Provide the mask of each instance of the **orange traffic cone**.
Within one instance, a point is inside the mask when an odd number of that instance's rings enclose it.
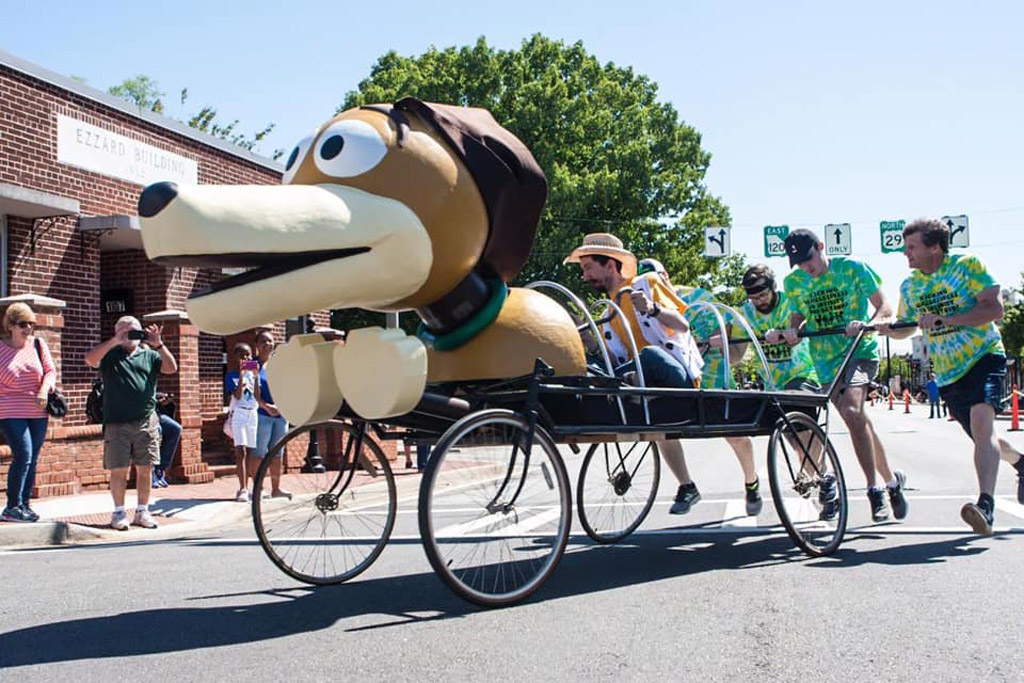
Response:
[[[1019,410],[1018,387],[1014,384],[1012,388],[1011,405],[1011,426],[1010,431],[1020,431],[1019,416]]]
[[[910,406],[911,398],[910,393],[908,389],[904,389],[904,396],[903,394],[905,405],[905,414],[910,414]]]

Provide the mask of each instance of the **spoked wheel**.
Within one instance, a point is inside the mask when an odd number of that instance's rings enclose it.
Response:
[[[353,578],[371,565],[386,545],[396,519],[397,491],[390,467],[378,444],[358,427],[332,420],[324,423],[299,427],[289,432],[263,459],[255,476],[253,496],[253,522],[261,545],[274,564],[291,577],[312,584],[337,584]],[[324,472],[288,474],[287,482],[292,498],[271,497],[270,465],[291,441],[315,430],[318,435],[318,445],[326,468]]]
[[[425,551],[434,570],[450,588],[466,600],[487,607],[507,605],[528,597],[548,579],[565,550],[571,526],[571,495],[565,467],[554,443],[541,427],[536,427],[530,444],[528,421],[511,411],[494,409],[473,413],[454,423],[440,440],[428,463],[420,488],[419,523]]]
[[[804,551],[813,556],[827,555],[835,551],[841,543],[846,529],[848,510],[846,486],[840,463],[832,445],[814,419],[801,412],[791,412],[778,422],[770,438],[767,457],[770,485],[776,511],[792,540]]]
[[[655,443],[639,441],[630,443],[596,443],[591,445],[583,460],[577,486],[577,508],[581,524],[590,538],[599,543],[606,544],[619,542],[635,531],[647,516],[656,498],[660,477],[659,453]]]

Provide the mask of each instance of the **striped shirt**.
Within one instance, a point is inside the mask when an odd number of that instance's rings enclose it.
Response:
[[[35,337],[29,337],[25,347],[16,349],[0,341],[0,419],[19,418],[42,418],[47,416],[46,412],[37,406],[36,399],[42,382],[46,381],[48,387],[54,387],[56,378],[56,370],[46,342],[39,337],[42,354],[42,364],[35,348]]]

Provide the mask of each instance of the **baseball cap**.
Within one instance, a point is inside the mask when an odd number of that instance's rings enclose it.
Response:
[[[785,239],[785,251],[788,256],[790,266],[794,266],[804,262],[810,259],[812,249],[817,247],[820,241],[817,235],[809,229],[800,228],[790,232]]]

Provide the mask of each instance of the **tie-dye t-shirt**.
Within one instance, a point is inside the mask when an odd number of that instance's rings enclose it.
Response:
[[[762,349],[776,389],[783,389],[787,384],[795,379],[805,379],[817,382],[817,376],[810,356],[808,339],[803,339],[795,346],[791,347],[786,343],[774,344],[761,343]],[[778,301],[771,313],[763,314],[748,300],[740,310],[758,337],[772,329],[782,331],[789,328],[791,312],[787,296],[784,292],[777,292]]]
[[[958,315],[977,305],[977,295],[984,290],[996,286],[996,282],[979,259],[972,254],[947,255],[937,271],[928,275],[916,269],[901,285],[898,317],[902,320],[917,319],[920,315],[929,313],[941,316]],[[923,336],[936,380],[941,387],[959,380],[985,354],[1005,354],[1001,336],[994,322],[978,326],[942,326],[923,331]]]
[[[715,299],[709,291],[698,287],[676,287],[676,293],[688,307],[684,316],[691,327],[691,333],[698,344],[704,343],[713,335],[720,333],[718,319],[708,307],[693,307],[695,303],[703,302],[714,303]],[[701,387],[710,389],[733,388],[727,387],[723,354],[719,349],[709,349],[703,356],[705,364],[702,372]],[[719,310],[727,327],[734,321],[731,313]]]
[[[863,262],[836,257],[829,260],[829,268],[816,279],[797,267],[785,277],[784,286],[792,311],[805,317],[807,332],[833,328],[844,328],[851,321],[869,319],[869,299],[880,287],[881,279],[871,267]],[[843,333],[809,338],[811,356],[820,381],[824,383],[832,382],[851,341]],[[865,336],[854,354],[855,358],[878,360],[878,344],[874,333]]]

